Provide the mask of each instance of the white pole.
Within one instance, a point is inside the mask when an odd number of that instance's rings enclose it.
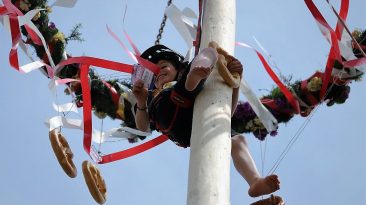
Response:
[[[189,173],[187,205],[230,205],[230,168],[231,138],[230,134],[231,130],[231,103],[232,89],[225,84],[215,68],[206,82],[203,90],[196,99],[194,107],[194,112],[191,141],[191,149],[189,167]],[[229,53],[233,55],[235,43],[235,29],[236,13],[235,0],[206,0],[204,6],[201,49],[207,47],[210,41],[215,41],[224,49]]]

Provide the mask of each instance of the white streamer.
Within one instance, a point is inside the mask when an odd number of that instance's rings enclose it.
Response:
[[[50,131],[56,128],[60,127],[72,129],[78,129],[83,130],[83,121],[79,119],[72,119],[59,116],[55,116],[45,121],[45,125],[48,127]]]
[[[62,113],[63,112],[71,112],[78,113],[77,107],[75,103],[68,103],[60,105],[58,105],[53,102],[52,104],[54,109],[58,112]]]
[[[46,53],[52,67],[53,69],[55,66],[55,65],[45,40],[43,36],[36,26],[33,24],[32,19],[39,11],[43,10],[45,9],[35,9],[28,12],[23,16],[19,16],[18,18],[19,20],[19,26],[26,25],[28,25],[37,35],[41,40]]]
[[[170,6],[166,8],[165,13],[167,16],[171,21],[177,30],[181,35],[185,41],[188,47],[191,47],[193,43],[193,39],[195,38],[196,31],[194,27],[192,25],[194,24],[191,24],[191,26],[187,24],[188,20],[186,16],[184,15],[182,11],[181,11],[173,4],[170,5]],[[193,33],[194,35],[191,34]]]
[[[260,101],[249,86],[244,79],[242,79],[240,89],[242,92],[246,97],[253,110],[261,121],[268,132],[276,131],[278,127],[278,122],[277,120]],[[254,48],[244,43],[238,42],[236,42],[236,46],[237,45],[252,49],[257,52]]]
[[[193,18],[194,19],[198,19],[198,17],[195,12],[191,9],[187,7],[183,9],[181,13],[182,13],[183,17]]]
[[[66,83],[79,81],[81,80],[73,79],[61,79],[56,76],[52,79],[51,79],[48,85],[48,86],[50,90],[53,94],[56,94],[56,86],[66,84]]]
[[[139,130],[128,127],[121,127],[119,128],[113,128],[105,132],[101,132],[97,130],[93,130],[92,139],[95,143],[101,143],[106,142],[109,138],[122,139],[129,139],[138,137],[135,135],[144,136],[148,136],[152,134],[149,132],[143,132]]]
[[[20,47],[26,55],[30,60],[31,62],[35,62],[37,60],[34,60],[30,53],[28,51],[26,44],[22,41],[20,41],[19,44]],[[39,69],[40,68],[40,67],[35,68],[40,70],[42,74],[46,76],[47,78],[48,76],[47,72],[43,69]],[[29,72],[33,70],[36,70],[32,68],[31,67]],[[27,66],[28,65],[25,65],[20,68]],[[28,73],[23,70],[22,71],[26,73]]]
[[[343,57],[348,61],[358,59],[354,54],[353,51],[352,43],[352,39],[347,32],[343,32],[341,42],[339,42],[339,47],[342,57]],[[356,70],[355,69],[351,69],[351,72],[349,77],[353,77],[352,75],[356,76],[361,74],[361,73],[356,71],[359,70],[364,73],[365,71],[366,73],[366,64],[362,64],[364,65],[355,66]],[[334,68],[333,70],[335,70]],[[343,75],[342,77],[344,77]]]
[[[32,56],[29,53],[27,47],[23,41],[20,41],[19,44],[20,47],[32,63],[27,64],[20,67],[20,70],[25,73],[28,73],[34,70],[38,69],[45,65],[40,65],[40,62],[34,63],[36,60],[34,60]],[[0,21],[8,32],[10,33],[10,27],[9,18],[6,14],[5,16],[0,16]],[[48,74],[42,69],[39,70],[46,76],[48,76]],[[34,16],[36,14],[35,12]],[[34,66],[36,67],[33,67]]]
[[[186,56],[185,62],[186,61],[190,61],[193,57],[193,52],[191,52],[191,51],[193,47],[193,42],[196,36],[197,28],[188,18],[197,18],[197,17],[191,9],[187,8],[186,8],[182,11],[181,11],[173,4],[172,4],[166,8],[165,13],[179,33],[184,40],[189,50]]]
[[[357,59],[357,57],[353,54],[352,49],[352,43],[349,42],[343,33],[342,32],[342,37],[341,41],[339,41],[337,39],[339,47],[341,56],[345,58],[348,61]],[[358,70],[352,69],[351,69],[350,73],[346,73],[343,71],[335,69],[332,70],[332,75],[339,75],[340,72],[342,72],[340,77],[343,78],[352,77],[357,76],[361,74],[360,72],[366,72],[366,65],[364,64],[362,65],[356,66],[354,67]],[[317,24],[321,32],[328,42],[332,45],[331,36],[330,31],[323,25],[317,21]]]
[[[21,72],[28,73],[32,71],[40,68],[44,66],[46,66],[46,65],[43,61],[39,60],[35,61],[31,62],[33,63],[29,63],[20,67]]]
[[[139,130],[131,128],[132,127],[122,127],[118,129],[137,135],[143,136],[147,136],[151,135],[151,132],[143,132]]]
[[[244,79],[242,79],[240,87],[241,92],[244,94],[252,108],[268,132],[271,133],[272,131],[276,131],[278,128],[278,122],[277,120],[260,101],[256,96],[252,90]]]

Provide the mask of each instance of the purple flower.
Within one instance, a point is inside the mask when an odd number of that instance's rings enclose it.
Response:
[[[270,136],[274,137],[275,136],[279,133],[276,131],[271,131]]]
[[[255,117],[256,117],[256,115],[248,102],[239,102],[235,112],[234,115],[234,117],[241,121],[246,122],[244,121],[249,121]]]
[[[262,129],[256,129],[253,133],[255,137],[262,141],[264,140],[268,133],[264,128],[264,130]]]
[[[51,29],[56,29],[56,27],[54,23],[55,22],[50,22],[49,27]]]

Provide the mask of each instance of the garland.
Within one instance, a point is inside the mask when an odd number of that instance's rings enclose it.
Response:
[[[317,72],[307,79],[297,81],[287,87],[294,93],[300,103],[301,116],[305,117],[309,115],[312,110],[324,100],[327,106],[331,106],[335,104],[343,104],[348,98],[350,91],[350,87],[348,84],[353,81],[360,81],[363,75],[361,71],[359,75],[349,78],[339,78],[334,76],[327,88],[327,94],[324,99],[320,99],[320,90],[322,86],[322,80],[325,73],[317,71]],[[232,118],[232,128],[235,132],[242,133],[253,133],[254,136],[260,140],[264,140],[267,135],[275,136],[277,132],[268,133],[259,119],[254,112],[248,102],[239,102],[236,110]],[[270,90],[270,94],[262,97],[261,101],[265,107],[269,110],[279,123],[286,123],[295,115],[295,111],[278,87]],[[365,51],[366,44],[366,31],[355,30],[352,35]],[[352,68],[343,67],[341,63],[336,60],[333,66],[335,70],[343,71],[349,74]],[[363,56],[360,50],[353,46],[353,52],[357,58],[362,58]]]
[[[133,115],[131,108],[132,106],[127,97],[125,91],[120,85],[124,85],[131,89],[131,82],[116,79],[112,80],[104,81],[91,68],[89,75],[91,82],[91,100],[94,113],[97,117],[102,118],[108,116],[113,120],[118,119],[123,121],[122,126],[126,126],[136,128]],[[334,77],[328,86],[328,92],[324,99],[320,99],[320,90],[324,73],[318,71],[306,80],[299,80],[287,86],[297,98],[300,103],[301,115],[305,117],[320,103],[324,100],[330,106],[343,103],[347,100],[350,90],[348,84],[352,81],[360,80],[363,74],[346,79]],[[81,25],[79,24],[74,27],[68,37],[58,30],[55,24],[49,21],[48,15],[51,11],[47,4],[47,0],[12,0],[12,3],[24,13],[39,8],[46,9],[41,11],[32,19],[33,23],[37,26],[47,42],[53,61],[57,64],[68,56],[65,52],[65,48],[68,42],[72,40],[82,41],[80,31]],[[248,102],[239,102],[232,119],[232,130],[239,133],[253,133],[256,138],[263,141],[268,134],[275,136],[277,132],[268,133]],[[296,114],[294,110],[278,87],[276,87],[267,95],[262,97],[261,101],[264,105],[273,115],[279,123],[286,123]],[[56,76],[62,79],[65,78],[80,79],[79,67],[75,64],[65,66]],[[73,82],[68,84],[69,89],[64,90],[66,94],[70,94],[70,90],[75,96],[75,101],[78,107],[82,107],[82,97],[81,86],[79,82]],[[48,64],[49,61],[42,46],[34,44],[28,36],[26,29],[22,26],[22,34],[27,38],[26,43],[34,48],[38,57]],[[352,34],[359,44],[366,50],[366,31],[355,30]],[[337,61],[334,64],[334,69],[338,70],[342,70],[349,74],[352,68],[343,67],[341,63]],[[357,58],[363,57],[361,51],[354,47],[353,52]],[[131,142],[135,142],[146,138],[142,136],[134,136],[136,137],[128,140]],[[121,107],[119,101],[121,95],[123,98],[123,106]]]
[[[120,86],[121,84],[131,89],[131,83],[128,81],[114,79],[105,81],[98,76],[93,69],[90,69],[89,76],[91,80],[91,100],[94,113],[97,117],[102,119],[107,116],[114,120],[117,119],[123,120],[121,126],[127,126],[132,128],[136,128],[134,118],[131,109],[132,105],[131,104],[125,95],[125,91]],[[73,40],[82,41],[80,30],[82,24],[77,24],[71,31],[71,32],[67,37],[56,27],[55,23],[49,21],[48,15],[52,12],[51,8],[47,5],[47,0],[12,0],[12,3],[24,14],[33,9],[44,9],[39,12],[33,17],[32,21],[36,26],[44,37],[50,51],[52,58],[56,65],[64,59],[70,56],[65,51],[68,42]],[[69,78],[76,79],[80,79],[80,72],[79,65],[75,64],[64,66],[60,72],[55,75],[61,79]],[[24,26],[21,28],[22,34],[28,39],[24,42],[35,49],[37,56],[47,64],[49,64],[49,60],[43,47],[36,44],[31,40]],[[65,94],[69,95],[70,91],[75,95],[74,99],[78,107],[83,107],[81,83],[77,82],[71,82],[66,85],[70,88],[65,90]],[[112,99],[116,96],[116,95],[124,97],[122,111],[118,101]],[[134,138],[128,139],[131,142],[135,142],[139,139],[144,140],[145,136],[136,136]],[[111,91],[112,87],[118,93],[112,93]],[[42,69],[47,72],[46,68]]]

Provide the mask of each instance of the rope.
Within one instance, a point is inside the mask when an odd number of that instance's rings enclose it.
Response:
[[[165,13],[164,14],[163,19],[160,26],[158,34],[156,37],[155,45],[159,45],[160,43],[160,41],[162,37],[163,31],[164,33],[164,28],[166,24],[167,17]],[[171,5],[172,1],[173,0],[168,0],[167,7],[169,7]]]
[[[310,114],[302,124],[290,141],[286,146],[284,150],[276,161],[273,166],[269,171],[268,175],[273,174],[277,169],[282,161],[286,156],[289,151],[292,147],[295,142],[296,142],[300,135],[303,131],[310,121],[311,118],[319,108],[319,106],[317,106],[314,110],[314,111],[310,113]]]
[[[264,175],[265,163],[266,156],[267,146],[267,137],[264,142],[264,150],[262,146],[262,141],[260,141],[261,159],[261,173],[262,177]]]
[[[269,169],[268,175],[272,174],[276,171],[280,164],[286,156],[287,154],[294,144],[298,139],[306,127],[309,123],[311,119],[318,110],[320,106],[321,105],[319,105],[314,108],[314,109],[306,118],[306,119],[302,124],[285,148],[270,170]],[[322,99],[321,102],[323,102],[325,98],[329,93],[332,88],[335,84],[334,80],[333,82]],[[341,71],[338,75],[339,78],[341,75]]]
[[[98,150],[99,155],[101,153],[101,149],[103,134],[103,128],[104,130],[103,126],[104,122],[103,124],[104,120],[103,118],[101,121],[101,127],[100,136]]]
[[[197,25],[196,38],[194,42],[193,43],[195,47],[195,56],[197,56],[199,51],[201,40],[201,23],[203,18],[202,16],[203,6],[204,8],[203,2],[204,4],[203,0],[199,0],[199,15]]]

